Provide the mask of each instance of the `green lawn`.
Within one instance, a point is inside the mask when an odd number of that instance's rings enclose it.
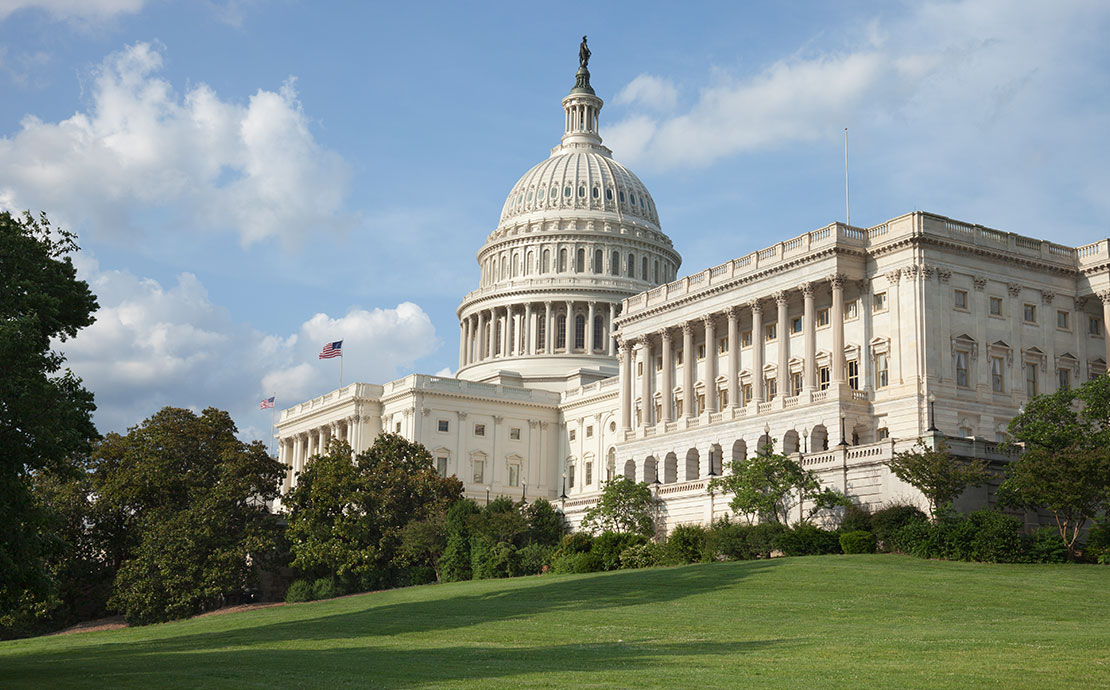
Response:
[[[418,587],[315,603],[279,607],[140,628],[0,643],[0,687],[221,687],[254,688],[297,687],[526,687],[683,688],[934,687],[1065,688],[1110,687],[1110,567],[995,565],[931,562],[896,555],[790,558],[572,576],[548,576]]]

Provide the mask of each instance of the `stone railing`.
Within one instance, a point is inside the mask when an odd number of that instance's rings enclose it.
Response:
[[[416,374],[382,385],[383,395],[387,395],[416,390],[488,397],[547,405],[557,405],[560,400],[560,394],[542,390],[476,382],[444,377]]]
[[[370,400],[379,400],[383,392],[383,386],[364,383],[353,383],[281,411],[278,422],[285,422],[316,411],[322,409],[357,399]]]

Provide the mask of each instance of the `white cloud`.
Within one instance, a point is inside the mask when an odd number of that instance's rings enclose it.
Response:
[[[671,80],[647,74],[641,74],[634,79],[619,92],[615,100],[616,104],[638,104],[656,110],[665,111],[673,109],[677,102],[678,92]]]
[[[0,21],[15,12],[28,9],[37,9],[45,11],[55,19],[62,20],[103,20],[119,14],[135,13],[141,11],[147,0],[0,0]]]
[[[321,227],[346,227],[352,220],[341,216],[350,171],[339,155],[317,145],[291,79],[276,91],[258,90],[245,105],[223,100],[203,82],[179,97],[168,82],[155,76],[163,64],[162,52],[148,43],[138,43],[108,57],[92,74],[90,108],[58,123],[48,123],[28,114],[16,134],[0,140],[0,207],[13,210],[46,209],[68,226],[82,226],[109,236],[137,226],[139,217],[149,226],[153,217],[178,216],[177,224],[191,228],[233,230],[245,246],[273,236],[292,241]]]
[[[127,429],[166,405],[200,409],[211,405],[231,411],[246,434],[259,400],[277,393],[279,407],[293,404],[338,387],[338,361],[316,359],[323,342],[344,338],[344,382],[361,381],[384,382],[406,372],[415,361],[431,353],[440,345],[428,315],[417,305],[406,302],[390,309],[353,309],[338,319],[321,313],[305,321],[296,333],[282,335],[267,334],[233,320],[225,309],[211,302],[204,285],[192,274],[182,273],[171,287],[123,271],[103,270],[86,255],[76,258],[80,276],[88,281],[100,304],[95,323],[59,347],[67,354],[68,364],[97,398],[96,425],[103,431]]]

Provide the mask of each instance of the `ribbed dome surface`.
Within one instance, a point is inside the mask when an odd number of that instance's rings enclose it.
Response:
[[[561,152],[534,166],[520,178],[509,195],[500,218],[501,224],[526,214],[564,209],[588,209],[615,213],[619,217],[637,217],[657,227],[659,223],[653,200],[642,182],[628,169],[599,150]]]

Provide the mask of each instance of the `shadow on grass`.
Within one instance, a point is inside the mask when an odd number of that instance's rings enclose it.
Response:
[[[93,680],[89,673],[109,684],[131,683],[151,685],[202,683],[250,679],[281,683],[274,673],[289,673],[297,684],[326,685],[330,677],[362,678],[396,687],[439,680],[491,678],[534,671],[609,668],[615,663],[638,667],[651,666],[655,657],[743,652],[744,646],[775,644],[770,641],[738,645],[711,643],[676,645],[643,642],[576,645],[552,633],[553,645],[524,647],[466,646],[413,649],[386,636],[448,631],[491,622],[519,620],[546,613],[565,613],[570,624],[578,612],[651,604],[662,604],[728,587],[775,564],[758,562],[616,572],[569,578],[541,578],[507,581],[503,588],[471,593],[468,585],[431,587],[425,599],[376,605],[382,594],[351,600],[352,611],[254,625],[233,630],[185,633],[155,640],[111,642],[68,650],[33,652],[5,659],[10,668],[5,682],[31,683],[43,688]],[[290,609],[270,609],[276,618]],[[641,633],[651,631],[646,623]]]

